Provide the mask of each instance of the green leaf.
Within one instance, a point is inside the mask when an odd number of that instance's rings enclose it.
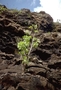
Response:
[[[27,30],[25,30],[25,33],[30,35],[31,33],[31,31]]]
[[[21,63],[28,64],[28,60],[29,61],[27,57],[25,56],[23,56],[23,62]]]
[[[29,26],[29,29],[33,29],[33,26]]]
[[[25,35],[23,36],[23,40],[27,42],[27,41],[31,41],[29,40],[33,37]]]
[[[34,30],[35,33],[39,32],[37,31],[39,30]]]
[[[20,51],[21,54],[24,55],[25,55],[25,52],[24,51]]]
[[[37,39],[37,42],[40,43],[40,39]]]
[[[32,26],[35,28],[33,29],[37,29],[37,24]]]
[[[38,42],[34,42],[33,45],[34,48],[37,48],[38,46]]]
[[[29,50],[27,48],[26,50],[26,54],[28,54]]]
[[[34,37],[33,40],[35,43],[37,40],[37,38]]]

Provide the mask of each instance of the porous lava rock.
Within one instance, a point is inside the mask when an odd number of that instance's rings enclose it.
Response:
[[[58,23],[59,25],[57,26],[56,23],[54,23],[52,17],[48,14],[43,11],[39,12],[40,13],[32,12],[27,9],[22,9],[20,13],[18,12],[20,11],[15,12],[11,10],[6,8],[8,10],[1,13],[0,14],[0,90],[61,90],[61,32],[60,34],[61,27],[59,23]],[[22,36],[26,34],[25,32],[26,30],[30,30],[29,27],[30,25],[34,25],[32,24],[37,25],[37,27],[38,31],[35,36],[40,40],[40,42],[37,48],[32,50],[31,54],[30,55],[30,60],[27,66],[25,66],[22,62],[19,54],[18,53],[17,44],[18,40],[22,38]],[[55,31],[57,30],[55,29],[58,27],[60,30]],[[5,6],[4,7],[5,9]]]

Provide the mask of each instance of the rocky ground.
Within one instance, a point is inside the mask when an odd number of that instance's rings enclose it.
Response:
[[[61,24],[58,22],[54,23],[52,17],[48,14],[43,11],[39,12],[40,13],[32,12],[27,9],[23,9],[20,11],[19,12],[15,10],[10,10],[3,6],[3,11],[0,10],[0,90],[61,90]],[[36,36],[40,41],[40,42],[37,48],[32,50],[31,54],[30,55],[30,60],[26,67],[24,64],[23,66],[21,59],[20,60],[20,55],[18,53],[17,45],[17,41],[20,37],[21,39],[24,34],[25,36],[25,31],[27,30],[32,31],[29,28],[32,24],[37,25],[38,33],[37,31]]]

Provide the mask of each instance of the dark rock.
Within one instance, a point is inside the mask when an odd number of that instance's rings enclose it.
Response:
[[[57,22],[55,23],[54,24],[54,31],[57,32],[61,32],[61,23]]]
[[[12,86],[11,86],[6,90],[17,90]]]
[[[42,30],[46,32],[48,31],[52,31],[53,27],[53,20],[51,16],[43,11],[39,12],[41,13],[33,13],[33,15],[35,18],[38,24],[40,30]]]

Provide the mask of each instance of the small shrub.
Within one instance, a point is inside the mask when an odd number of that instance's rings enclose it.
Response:
[[[20,56],[21,54],[22,63],[27,64],[28,64],[29,60],[29,57],[31,52],[33,48],[37,48],[38,46],[39,40],[36,38],[29,35],[25,35],[21,38],[23,39],[17,43],[17,47],[19,51]]]
[[[37,27],[37,25],[31,24],[33,25],[28,27],[33,30],[30,32],[28,31],[30,30],[25,30],[26,35],[23,36],[21,42],[20,40],[17,44],[17,47],[19,51],[19,53],[21,56],[22,61],[24,64],[28,64],[30,58],[30,54],[33,48],[37,48],[40,41],[38,41],[40,40],[35,37],[35,33],[38,32]],[[32,34],[33,31],[34,34]]]

